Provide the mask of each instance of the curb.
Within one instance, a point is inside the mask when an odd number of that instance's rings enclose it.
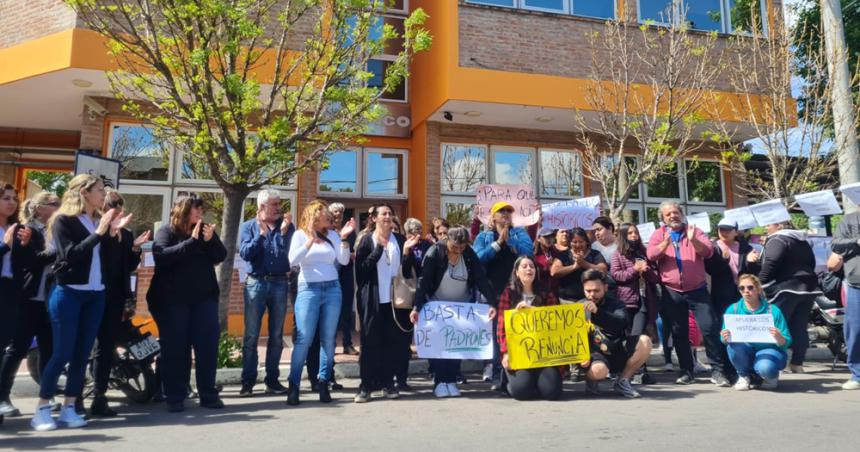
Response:
[[[242,368],[222,368],[217,370],[216,379],[216,384],[227,385],[241,384]],[[355,379],[360,377],[358,363],[341,363],[334,366],[335,376],[340,379]],[[812,346],[807,350],[806,361],[832,362],[833,356],[828,349],[823,347]],[[410,361],[409,370],[409,376],[426,375],[428,370],[428,359],[414,359]],[[464,360],[461,367],[462,373],[475,373],[483,371],[483,361],[469,360]],[[646,365],[656,368],[665,365],[661,349],[653,349]],[[283,381],[291,368],[287,362],[279,367]],[[260,368],[258,374],[258,383],[262,383],[265,375],[265,368]],[[303,380],[307,378],[307,372],[304,368],[302,375]],[[674,362],[677,367],[677,359],[673,356]],[[698,355],[704,360],[703,352]]]

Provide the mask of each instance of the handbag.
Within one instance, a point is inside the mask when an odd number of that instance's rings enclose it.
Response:
[[[392,288],[392,307],[398,309],[411,310],[413,307],[414,299],[417,288],[417,278],[414,273],[414,268],[412,272],[413,273],[412,277],[407,278],[402,276],[399,272],[397,276],[393,279]]]

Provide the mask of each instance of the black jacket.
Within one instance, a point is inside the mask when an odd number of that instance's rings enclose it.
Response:
[[[27,226],[33,230],[30,243],[35,255],[32,264],[26,269],[23,279],[23,285],[24,295],[26,299],[30,299],[36,296],[39,288],[40,283],[47,266],[51,265],[56,259],[56,250],[52,248],[48,249],[45,237],[40,230],[41,226],[31,221]],[[48,274],[46,281],[46,298],[49,293],[49,289],[53,283],[54,277],[50,268],[47,268]]]
[[[769,302],[777,302],[780,296],[787,294],[821,294],[815,270],[815,259],[813,251],[806,239],[805,233],[793,230],[782,230],[767,238],[761,260],[761,268],[759,276]]]
[[[591,322],[595,325],[610,339],[614,341],[619,341],[626,336],[627,318],[626,305],[608,292],[607,292],[602,302],[598,305],[598,309],[597,313],[591,315]]]
[[[380,309],[379,300],[380,287],[378,281],[377,263],[384,253],[384,249],[380,244],[374,245],[372,234],[364,234],[357,247],[356,252],[355,266],[357,289],[356,293],[358,310],[362,326],[362,331],[368,331]],[[402,256],[402,251],[405,240],[400,234],[394,234],[401,251],[401,270],[402,274],[407,265],[405,261],[409,256]]]
[[[440,241],[429,249],[424,258],[421,275],[419,279],[415,297],[413,310],[418,311],[429,301],[438,288],[449,266],[448,257],[447,241]],[[468,274],[468,286],[471,292],[479,291],[485,298],[488,304],[494,307],[498,305],[498,299],[490,284],[483,267],[477,255],[472,248],[467,246],[462,255]]]
[[[26,247],[22,245],[16,234],[13,240],[12,247],[7,246],[2,240],[2,236],[0,236],[0,271],[3,271],[4,259],[7,253],[12,253],[11,257],[12,275],[13,287],[18,288],[22,287],[25,277],[26,270],[32,265],[35,259],[35,244],[31,235],[31,240]],[[37,235],[34,232],[33,236]]]
[[[53,272],[58,285],[74,285],[87,284],[89,280],[90,263],[93,257],[93,250],[96,245],[100,245],[100,258],[102,282],[106,281],[105,277],[108,273],[108,261],[107,257],[111,247],[117,241],[108,234],[100,235],[90,232],[76,216],[59,215],[55,219],[51,229],[56,252],[56,259],[53,266]]]
[[[133,296],[130,281],[130,275],[136,269],[140,262],[141,253],[133,251],[133,245],[134,237],[131,231],[125,229],[120,230],[121,240],[116,243],[108,257],[109,261],[109,265],[105,279],[106,283],[106,302],[112,302],[123,303]]]
[[[711,257],[705,260],[705,268],[711,279],[711,298],[713,306],[716,307],[721,317],[727,307],[739,300],[741,296],[738,290],[731,271],[729,260],[722,256],[722,251],[716,240],[712,240],[714,251]],[[758,274],[761,268],[760,261],[753,263],[747,262],[747,257],[754,249],[747,241],[738,237],[739,249],[738,275],[747,274]]]
[[[843,268],[846,282],[853,287],[860,288],[860,213],[855,212],[844,216],[837,229],[834,235],[834,239],[831,244],[832,251],[843,256],[844,260]]]
[[[203,240],[202,233],[199,239],[178,234],[169,226],[163,226],[156,233],[152,249],[155,266],[154,273],[147,296],[148,305],[157,309],[167,303],[181,303],[218,302],[219,290],[214,267],[226,258],[226,250],[216,233],[208,242]]]

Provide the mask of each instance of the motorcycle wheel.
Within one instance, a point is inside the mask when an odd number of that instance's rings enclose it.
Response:
[[[131,401],[141,404],[150,402],[155,394],[156,386],[156,376],[154,371],[148,362],[127,362],[116,364],[122,367],[121,376],[121,381],[117,382],[117,386]]]
[[[837,338],[836,335],[832,335],[828,340],[828,348],[831,352],[839,361],[843,362],[847,362],[847,347],[839,334]]]
[[[26,358],[26,364],[29,374],[36,384],[40,384],[40,355],[38,349],[32,349],[28,351]]]

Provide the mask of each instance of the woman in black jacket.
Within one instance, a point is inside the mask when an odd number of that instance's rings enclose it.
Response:
[[[356,271],[358,311],[361,322],[361,353],[359,358],[361,382],[358,393],[353,400],[357,403],[369,402],[371,392],[382,389],[385,398],[394,399],[399,398],[399,391],[393,384],[395,369],[402,354],[403,336],[409,334],[399,329],[392,297],[392,282],[402,268],[401,261],[404,238],[393,233],[394,222],[393,211],[389,205],[383,204],[375,207],[368,233],[364,235],[356,249]]]
[[[184,412],[184,401],[187,396],[189,345],[194,349],[197,387],[202,407],[218,409],[224,406],[215,387],[218,341],[220,330],[218,315],[219,290],[214,269],[226,256],[226,250],[212,226],[203,222],[203,200],[195,194],[179,197],[172,207],[169,224],[160,228],[156,234],[152,250],[155,263],[155,270],[147,297],[149,305],[156,307],[156,317],[162,348],[162,377],[169,412]]]
[[[47,249],[45,245],[46,224],[60,204],[59,198],[52,193],[42,192],[24,202],[21,209],[21,221],[32,231],[30,244],[36,258],[23,274],[23,295],[13,339],[3,355],[0,365],[0,415],[20,415],[20,411],[11,403],[10,396],[18,368],[30,349],[33,337],[37,336],[39,359],[39,370],[41,374],[51,355],[52,345],[51,325],[46,305],[53,281],[50,267],[55,257],[54,249]]]
[[[764,288],[768,301],[780,308],[786,320],[793,340],[791,346],[792,353],[788,369],[793,373],[803,373],[802,366],[809,343],[807,328],[810,311],[816,297],[822,293],[818,286],[818,282],[815,270],[815,257],[805,232],[791,229],[791,223],[773,224],[767,226],[768,237],[762,255],[759,276]]]
[[[91,175],[78,175],[71,180],[60,207],[48,224],[48,242],[54,246],[57,254],[53,269],[57,284],[48,301],[48,310],[51,320],[53,336],[53,353],[41,376],[39,404],[30,425],[37,431],[54,430],[58,424],[52,419],[50,399],[55,395],[58,378],[65,366],[69,364],[65,389],[65,399],[58,422],[72,428],[86,426],[87,422],[75,412],[75,402],[82,390],[87,361],[98,331],[104,308],[104,296],[107,255],[116,241],[112,236],[129,218],[116,218],[113,209],[100,216],[100,211],[104,204],[105,190],[101,179]]]
[[[108,272],[105,276],[106,286],[106,295],[104,312],[98,335],[92,371],[94,378],[94,397],[90,410],[93,416],[114,417],[117,413],[108,406],[106,394],[117,338],[122,322],[126,303],[132,296],[130,276],[140,263],[141,246],[150,239],[150,231],[145,231],[135,239],[128,229],[123,228],[117,231],[118,244],[108,258]],[[124,211],[124,200],[118,191],[107,188],[105,210],[114,209],[120,216]]]
[[[409,318],[413,324],[417,323],[420,311],[428,301],[477,302],[481,293],[491,307],[489,317],[495,318],[498,301],[476,253],[469,245],[469,233],[465,228],[455,227],[448,231],[447,239],[440,241],[431,248],[425,257],[414,300],[414,306]],[[461,393],[455,384],[461,360],[455,359],[434,359],[430,362],[434,369],[435,396],[440,397],[458,397]]]
[[[744,274],[751,274],[756,275],[760,272],[759,254],[738,231],[737,222],[723,218],[717,226],[718,239],[713,241],[714,251],[711,257],[705,260],[705,268],[711,279],[711,298],[714,309],[721,321],[724,313],[729,306],[737,302],[742,297],[737,288],[738,276]]]

